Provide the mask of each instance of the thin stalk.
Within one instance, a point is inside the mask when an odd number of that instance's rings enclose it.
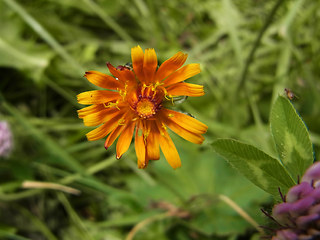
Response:
[[[257,231],[262,234],[264,234],[264,233],[263,229],[261,229],[258,223],[252,218],[238,205],[232,200],[228,197],[224,195],[219,195],[218,198],[222,201],[228,205],[233,209],[243,218],[249,223],[253,226],[254,226]]]
[[[91,0],[83,0],[83,1],[94,13],[100,17],[105,24],[109,27],[119,36],[128,43],[132,44],[133,42],[133,40],[130,35],[128,35],[124,28],[111,18],[101,7]]]
[[[70,219],[74,224],[78,231],[81,235],[82,239],[88,240],[92,240],[94,239],[89,232],[88,229],[84,223],[73,208],[69,201],[63,193],[57,193],[58,198],[64,207],[64,208],[69,216]]]
[[[70,194],[79,195],[81,192],[78,190],[74,188],[68,187],[61,184],[60,184],[49,182],[31,181],[27,180],[22,182],[22,188],[27,189],[46,189],[57,190],[65,192]]]
[[[274,16],[281,5],[286,0],[278,0],[273,7],[266,20],[256,39],[254,44],[250,52],[240,78],[239,84],[237,89],[238,91],[237,92],[239,93],[241,89],[245,88],[245,84],[247,77],[249,68],[254,58],[255,53],[257,50],[260,44],[262,38],[264,34],[268,28],[271,23]]]
[[[74,67],[75,70],[79,71],[79,73],[83,73],[85,71],[82,67],[60,44],[45,28],[18,3],[14,0],[4,0],[5,3],[23,19],[41,38],[45,41],[65,60],[70,63],[70,65]]]
[[[128,158],[125,158],[125,161],[126,163],[132,170],[134,172],[149,185],[151,186],[155,186],[156,185],[156,181],[152,178],[148,172],[144,171],[142,171],[136,167],[136,164]]]
[[[36,230],[37,230],[42,233],[44,238],[50,240],[58,240],[48,227],[45,222],[44,222],[36,216],[34,215],[28,210],[18,205],[13,206],[21,213],[21,215],[25,216]]]
[[[129,233],[126,238],[125,240],[133,240],[136,235],[139,231],[152,223],[156,221],[159,221],[168,218],[173,217],[171,213],[170,212],[167,212],[152,216],[140,222],[136,225],[133,228]]]

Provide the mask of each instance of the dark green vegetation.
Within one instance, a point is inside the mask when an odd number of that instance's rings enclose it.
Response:
[[[14,149],[10,157],[0,161],[0,239],[66,239],[109,239],[165,240],[170,239],[246,239],[259,237],[253,224],[246,221],[230,204],[230,199],[247,213],[261,226],[267,221],[259,209],[272,203],[272,197],[258,188],[239,174],[210,148],[210,143],[217,138],[234,138],[254,145],[272,156],[276,156],[276,147],[271,139],[269,121],[271,105],[279,94],[285,95],[284,88],[290,88],[299,97],[293,102],[309,128],[317,159],[320,145],[320,24],[320,2],[303,0],[290,1],[236,0],[190,0],[186,1],[120,0],[34,0],[30,1],[4,0],[0,3],[0,120],[8,120],[14,135]],[[115,160],[114,145],[106,152],[103,146],[104,141],[88,142],[84,134],[89,131],[77,117],[76,110],[82,107],[76,103],[76,94],[95,88],[82,76],[86,70],[96,70],[108,73],[105,63],[109,61],[114,65],[122,65],[130,61],[130,48],[138,44],[143,48],[154,47],[161,63],[181,49],[189,54],[188,62],[201,63],[202,72],[189,81],[205,85],[206,96],[196,98],[189,98],[174,109],[190,113],[209,126],[204,145],[197,146],[171,134],[182,159],[182,168],[173,171],[164,159],[150,163],[146,170],[137,169],[133,147],[119,160]],[[22,184],[25,180],[62,184],[49,189],[23,189]],[[62,186],[68,186],[81,191],[80,195],[62,192]]]

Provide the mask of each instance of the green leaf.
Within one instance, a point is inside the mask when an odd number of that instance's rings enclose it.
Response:
[[[280,95],[273,106],[271,113],[271,130],[276,146],[277,151],[279,155],[281,161],[291,175],[293,179],[297,180],[299,175],[301,177],[307,168],[312,164],[314,159],[313,150],[312,144],[309,136],[307,128],[303,121],[299,116],[293,106],[288,99]]]
[[[253,146],[229,139],[220,139],[213,142],[212,146],[217,153],[223,157],[234,167],[241,173],[256,185],[259,187],[275,196],[278,196],[278,187],[284,192],[289,188],[295,184],[295,183],[286,170],[280,163],[277,159],[275,159]]]

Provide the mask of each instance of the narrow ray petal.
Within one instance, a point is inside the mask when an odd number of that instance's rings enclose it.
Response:
[[[157,68],[157,57],[154,49],[150,48],[145,50],[144,57],[143,68],[145,79],[144,83],[147,84],[152,83],[154,78],[155,72]]]
[[[197,74],[200,73],[200,65],[198,64],[189,64],[185,66],[176,71],[167,77],[164,81],[164,87],[180,82],[192,77]]]
[[[110,101],[114,101],[121,97],[120,96],[118,92],[114,92],[106,90],[92,90],[94,91],[89,91],[81,93],[77,95],[77,99],[80,104],[88,105],[91,104],[97,104],[106,103]]]
[[[206,125],[194,118],[182,113],[175,111],[167,109],[163,109],[159,112],[159,116],[160,114],[162,118],[170,118],[170,120],[176,123],[182,127],[190,131],[191,132],[198,134],[202,134],[206,132],[208,128]]]
[[[182,127],[178,124],[176,122],[172,121],[170,117],[164,118],[166,117],[160,117],[161,121],[165,123],[170,129],[180,136],[188,141],[189,141],[196,144],[200,144],[204,141],[204,137],[201,134],[192,132]]]
[[[86,134],[87,138],[89,141],[93,141],[98,140],[106,136],[115,128],[119,125],[119,120],[121,119],[121,115],[119,115],[113,118],[109,121],[103,124],[102,125]]]
[[[147,152],[147,158],[150,160],[158,160],[160,157],[159,141],[159,137],[160,133],[156,125],[155,121],[147,121],[147,124],[149,124],[150,132],[146,140],[147,142],[147,148],[146,146]]]
[[[126,125],[120,125],[118,126],[110,133],[105,142],[105,146],[104,144],[105,149],[108,149],[118,137],[122,132],[125,129]]]
[[[181,167],[181,162],[180,157],[174,144],[172,140],[166,130],[162,127],[158,121],[157,122],[158,128],[160,132],[159,138],[160,146],[160,147],[167,161],[170,165],[171,167],[175,169],[179,167]]]
[[[181,52],[176,53],[174,56],[162,63],[158,70],[157,70],[155,78],[155,81],[161,81],[171,74],[172,73],[177,70],[184,64],[186,60],[188,55]]]
[[[140,81],[144,81],[143,62],[144,64],[144,55],[143,51],[140,46],[136,46],[131,49],[131,52],[132,64],[135,75],[137,76]]]
[[[121,134],[118,140],[116,148],[117,155],[117,159],[120,159],[123,154],[127,151],[131,143],[135,126],[135,122],[131,121],[126,127]]]
[[[78,114],[79,119],[80,118],[83,118],[88,115],[91,114],[98,112],[106,108],[105,107],[103,104],[95,104],[81,109],[76,111],[79,113]]]
[[[204,95],[204,93],[203,86],[201,85],[186,83],[182,82],[184,83],[178,83],[171,86],[167,88],[167,92],[169,95],[176,96],[187,96],[196,97]]]
[[[115,90],[123,88],[123,86],[120,81],[117,80],[111,76],[102,73],[97,71],[89,71],[85,73],[85,76],[88,80],[90,82],[93,84],[102,88]]]
[[[96,126],[108,121],[114,117],[118,115],[123,115],[124,112],[123,111],[119,111],[117,108],[113,107],[114,108],[106,108],[98,112],[91,114],[88,115],[83,118],[84,124],[86,126]]]
[[[139,122],[136,127],[135,142],[135,146],[136,154],[138,161],[138,167],[140,168],[144,168],[146,167],[148,163],[146,159],[146,150],[143,133],[143,130],[141,122]]]

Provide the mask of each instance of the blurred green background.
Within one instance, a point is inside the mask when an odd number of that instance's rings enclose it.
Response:
[[[9,156],[0,160],[0,239],[65,239],[102,240],[135,239],[139,240],[230,239],[258,239],[259,233],[243,214],[239,214],[232,205],[228,204],[230,200],[256,221],[258,225],[266,225],[268,220],[259,209],[271,210],[272,198],[240,175],[210,149],[210,143],[217,138],[235,138],[255,145],[270,154],[275,155],[269,132],[269,110],[276,96],[284,93],[284,88],[289,88],[297,94],[294,104],[309,128],[317,157],[320,144],[320,2],[303,0],[288,1],[238,0],[158,0],[34,0],[30,1],[2,0],[0,4],[0,120],[9,122],[12,131],[14,148]],[[109,61],[117,67],[131,61],[130,48],[139,44],[142,48],[155,47],[160,63],[181,50],[189,54],[188,63],[200,63],[202,71],[189,82],[205,85],[206,96],[189,99],[174,108],[191,114],[209,126],[205,142],[201,145],[195,145],[171,134],[182,159],[182,168],[173,171],[162,156],[159,161],[151,162],[146,170],[137,169],[133,146],[120,160],[115,160],[115,147],[105,150],[103,146],[104,140],[88,142],[84,136],[89,130],[77,116],[76,110],[82,107],[76,101],[76,94],[95,88],[83,76],[86,70],[96,70],[108,73],[105,63]],[[24,189],[21,184],[27,180],[60,184],[50,189]],[[61,186],[69,186],[82,192],[76,195]]]

